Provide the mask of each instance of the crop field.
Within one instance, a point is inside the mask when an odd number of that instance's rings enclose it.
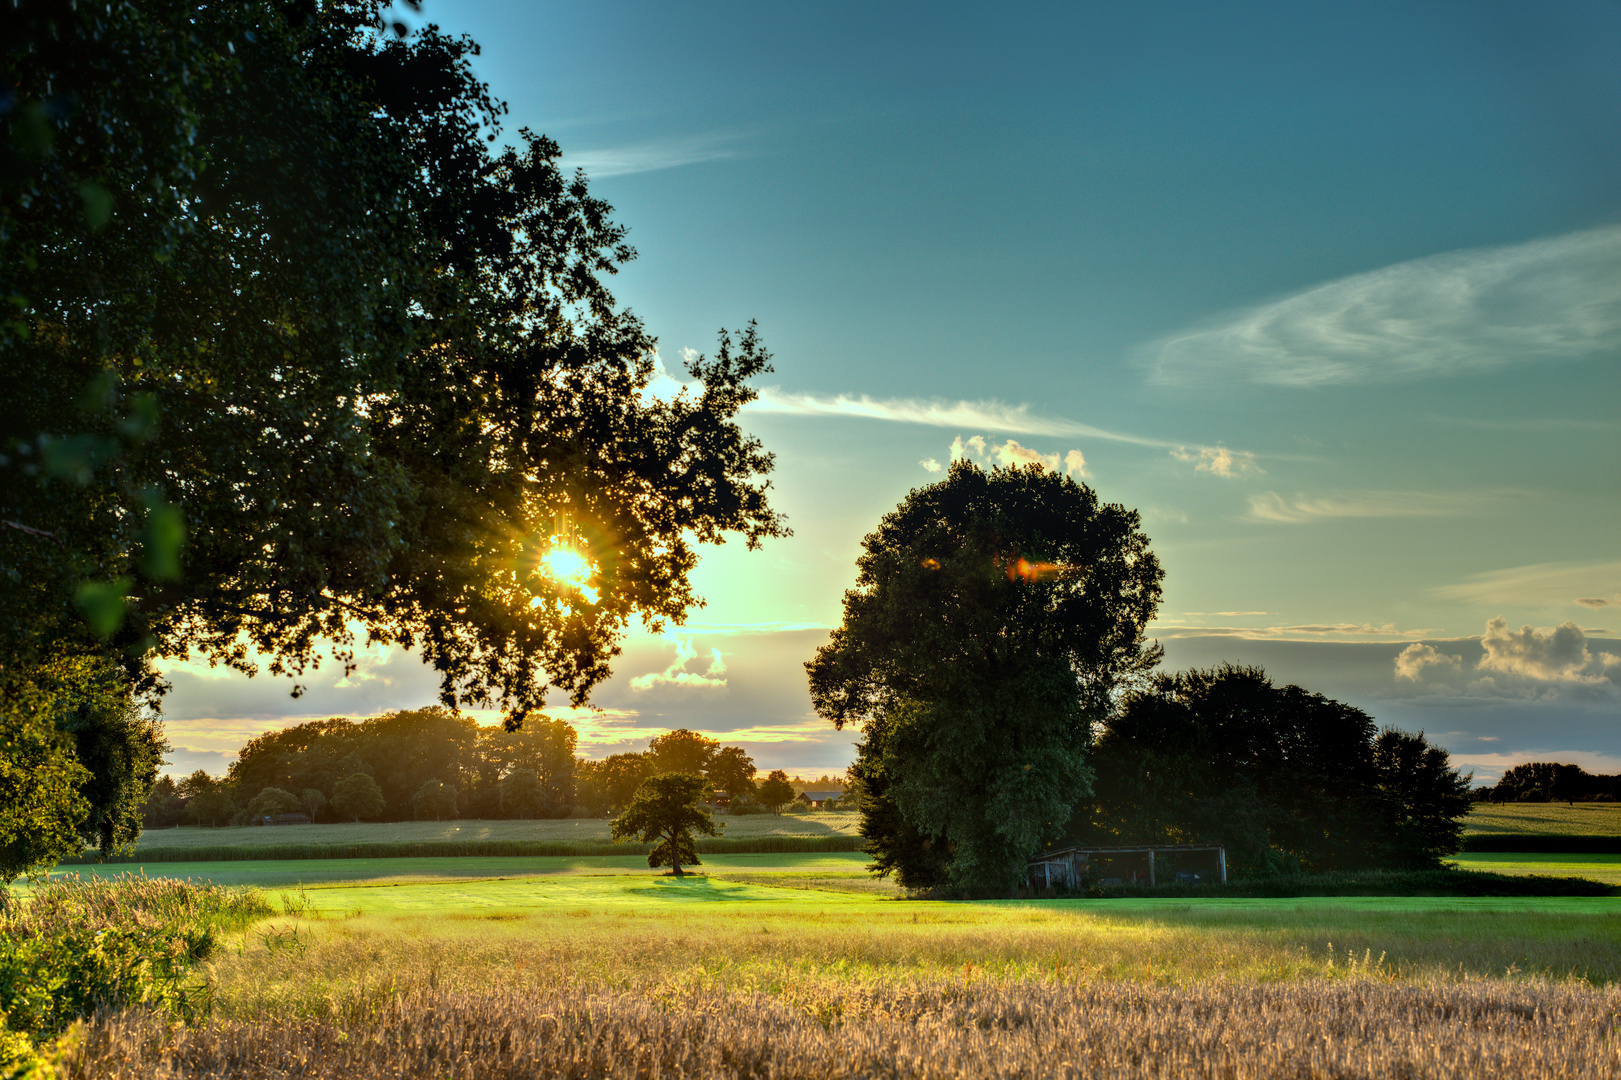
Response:
[[[1512,875],[1543,875],[1561,877],[1579,877],[1621,886],[1621,854],[1578,854],[1491,852],[1465,852],[1448,859],[1462,869]]]
[[[1477,803],[1464,820],[1466,835],[1491,834],[1535,834],[1601,836],[1621,836],[1621,803],[1579,803],[1572,806],[1559,803],[1521,803],[1501,804]]]
[[[516,876],[470,876],[496,867],[446,859],[352,868],[366,873],[273,893],[291,912],[232,935],[205,966],[216,1008],[207,1024],[173,1031],[141,1012],[101,1018],[91,1025],[72,1076],[276,1077],[403,1076],[1233,1076],[1621,1076],[1613,1019],[1621,1009],[1621,898],[1383,898],[946,902],[903,901],[857,889],[861,855],[707,857],[700,873],[682,880],[603,860],[561,860]],[[221,870],[243,874],[252,863],[231,862]]]
[[[144,831],[137,844],[137,851],[143,848],[172,848],[264,845],[269,844],[335,845],[402,843],[501,841],[569,841],[610,842],[608,819],[588,819],[411,821],[407,822],[319,824],[272,827],[182,827]],[[766,836],[809,836],[855,835],[860,822],[857,813],[819,813],[739,816],[717,815],[716,820],[724,825],[726,838],[750,838]]]

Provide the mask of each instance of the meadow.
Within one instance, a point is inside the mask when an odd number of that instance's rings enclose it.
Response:
[[[913,902],[843,889],[794,887],[795,875],[850,875],[848,859],[790,857],[739,865],[706,860],[705,872],[680,880],[629,867],[554,866],[549,873],[477,880],[415,872],[282,889],[269,897],[288,912],[230,936],[201,969],[212,991],[213,1019],[179,1030],[142,1011],[103,1016],[87,1027],[71,1076],[452,1076],[1339,1076],[1621,1076],[1613,1019],[1621,1003],[1621,898],[1318,898],[1286,900]]]

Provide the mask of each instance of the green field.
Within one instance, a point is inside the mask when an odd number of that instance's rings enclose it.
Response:
[[[1556,803],[1516,803],[1504,804],[1478,803],[1464,820],[1465,834],[1530,834],[1598,836],[1621,836],[1621,803],[1578,803],[1573,806]]]
[[[1560,877],[1579,877],[1621,886],[1621,855],[1607,854],[1578,854],[1490,852],[1465,852],[1449,859],[1462,869],[1512,875],[1542,875]]]
[[[143,831],[135,850],[274,844],[327,845],[493,841],[610,842],[609,820],[600,819],[523,820],[314,824],[276,827],[183,827]],[[724,837],[741,839],[770,836],[817,836],[856,835],[860,817],[852,813],[810,813],[806,814],[719,816],[715,819],[724,826]]]

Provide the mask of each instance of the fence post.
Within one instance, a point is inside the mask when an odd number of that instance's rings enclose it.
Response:
[[[1148,857],[1149,884],[1152,888],[1156,883],[1155,868],[1155,850],[1151,848],[1147,851]]]

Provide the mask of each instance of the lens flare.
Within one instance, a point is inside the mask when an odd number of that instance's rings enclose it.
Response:
[[[547,553],[542,559],[548,573],[555,578],[578,586],[584,583],[590,576],[591,568],[589,561],[579,552],[566,548],[558,548]]]

